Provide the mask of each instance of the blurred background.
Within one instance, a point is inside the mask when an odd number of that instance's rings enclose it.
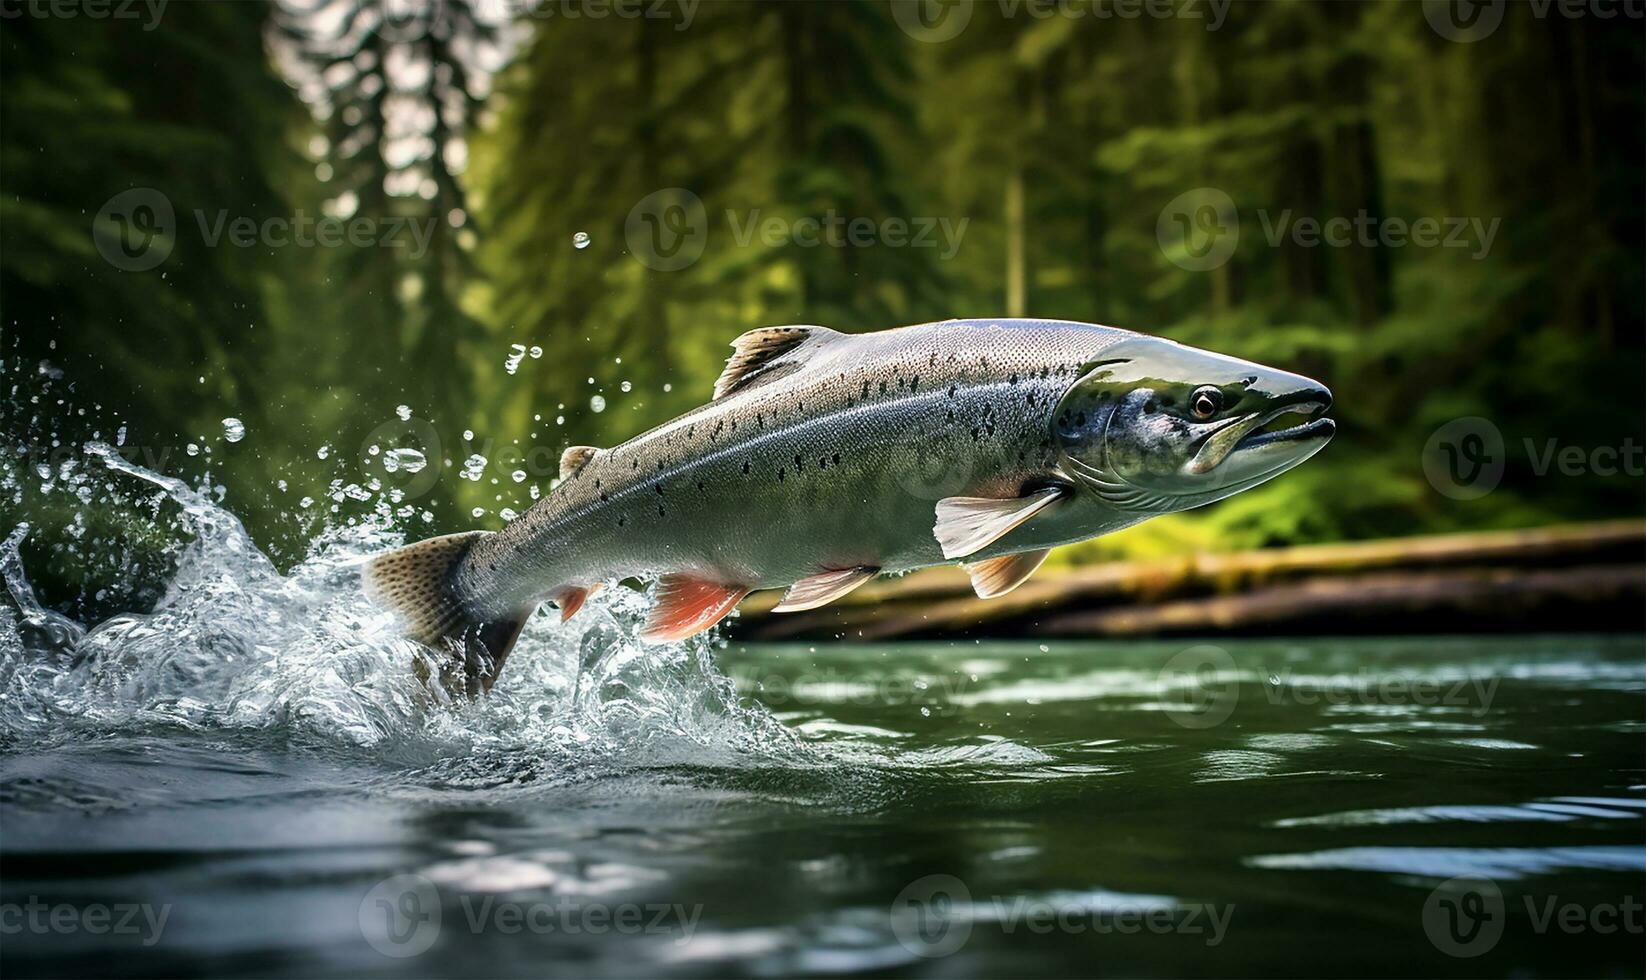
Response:
[[[94,436],[150,469],[213,487],[279,562],[296,561],[320,528],[369,518],[387,496],[409,536],[500,524],[546,490],[567,444],[611,445],[705,401],[733,337],[751,327],[803,321],[855,332],[952,317],[1005,315],[1088,320],[1156,333],[1319,377],[1335,390],[1341,434],[1320,460],[1248,495],[1058,553],[1059,564],[1635,517],[1643,514],[1643,36],[1638,19],[1581,16],[1519,3],[742,3],[642,0],[566,4],[463,0],[286,0],[280,3],[113,2],[102,6],[7,3],[0,29],[0,327],[12,395],[2,409],[13,459],[54,468]],[[1424,467],[1437,432],[1459,418],[1496,461],[1486,493],[1448,493]],[[71,497],[55,509],[26,485],[0,505],[33,515],[30,554],[51,565],[53,534],[89,532]],[[100,605],[83,567],[42,580],[59,602]],[[1478,442],[1445,450],[1467,469]],[[1572,446],[1582,454],[1574,468],[1550,462]]]

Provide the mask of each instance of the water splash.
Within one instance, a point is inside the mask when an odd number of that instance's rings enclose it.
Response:
[[[119,614],[87,628],[43,607],[24,572],[20,549],[31,527],[20,524],[0,546],[0,745],[31,745],[161,731],[247,736],[262,742],[353,754],[365,746],[394,765],[398,777],[449,785],[583,777],[603,769],[682,764],[717,766],[805,760],[805,745],[763,708],[740,701],[732,681],[715,666],[710,638],[662,647],[643,646],[634,638],[647,606],[644,596],[624,588],[606,589],[569,624],[540,612],[529,623],[492,695],[474,703],[438,706],[415,678],[415,663],[427,651],[400,636],[390,616],[365,600],[358,587],[359,566],[366,558],[403,542],[388,517],[323,533],[296,566],[282,575],[229,511],[189,485],[131,463],[110,445],[86,445],[89,466],[72,470],[82,492],[136,481],[152,505],[144,521],[166,513],[182,539],[164,594],[150,611]]]

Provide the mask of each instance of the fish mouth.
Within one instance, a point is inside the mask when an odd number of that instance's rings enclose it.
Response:
[[[1317,450],[1335,433],[1335,422],[1323,416],[1331,404],[1331,396],[1322,389],[1306,389],[1286,397],[1262,411],[1231,418],[1205,437],[1195,454],[1184,466],[1184,473],[1191,475],[1207,474],[1238,456],[1272,457],[1286,454],[1282,448],[1291,443],[1310,444]],[[1288,416],[1306,415],[1306,421],[1290,425]],[[1279,465],[1290,465],[1295,462],[1289,459]]]
[[[1319,438],[1328,438],[1335,433],[1336,425],[1334,421],[1323,416],[1328,406],[1312,401],[1305,403],[1283,407],[1269,414],[1255,425],[1245,436],[1235,443],[1232,451],[1237,452],[1290,442],[1299,442]],[[1302,423],[1276,428],[1272,424],[1283,417],[1294,414],[1304,414],[1310,416],[1309,420]]]

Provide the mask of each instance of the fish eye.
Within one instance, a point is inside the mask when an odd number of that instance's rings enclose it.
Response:
[[[1218,388],[1211,386],[1203,386],[1195,391],[1191,397],[1190,402],[1191,410],[1196,417],[1203,420],[1212,417],[1222,406],[1222,393]]]

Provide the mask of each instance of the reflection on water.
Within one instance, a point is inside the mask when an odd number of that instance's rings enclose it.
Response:
[[[432,710],[410,678],[414,652],[351,589],[355,563],[394,540],[386,528],[361,528],[322,539],[309,560],[281,576],[223,510],[186,488],[110,462],[190,533],[170,589],[153,614],[120,616],[87,629],[38,608],[10,543],[0,558],[10,600],[0,606],[0,959],[7,976],[47,973],[624,976],[825,973],[951,975],[1641,974],[1646,841],[1646,646],[1640,636],[1183,643],[1015,643],[643,648],[631,642],[642,599],[611,589],[570,625],[534,618],[493,698]]]

